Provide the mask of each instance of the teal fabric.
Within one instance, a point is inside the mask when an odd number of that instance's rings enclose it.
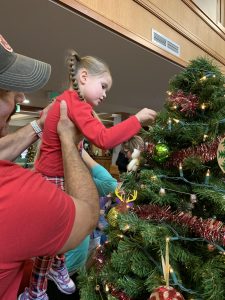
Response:
[[[65,254],[66,258],[66,264],[69,274],[72,274],[85,264],[86,260],[87,260],[89,245],[90,240],[90,236],[89,235],[74,249],[69,251]]]
[[[87,259],[90,239],[90,236],[88,236],[74,249],[69,251],[65,254],[66,258],[66,265],[70,274],[72,274],[76,271],[81,267],[85,265]],[[114,191],[117,186],[117,182],[105,168],[98,164],[91,169],[91,173],[96,186],[100,197],[108,195],[109,193]]]
[[[98,164],[91,169],[91,173],[94,181],[95,183],[100,197],[105,196],[112,192],[116,189],[117,185],[117,180],[111,176],[111,175],[105,168]]]

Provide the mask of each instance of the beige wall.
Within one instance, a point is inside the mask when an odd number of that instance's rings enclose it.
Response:
[[[225,74],[225,35],[216,24],[204,15],[191,0],[99,0],[59,0],[76,10],[81,12],[108,27],[142,45],[179,64],[185,66],[190,60],[199,56],[207,56],[213,58],[221,67]],[[169,53],[153,43],[151,33],[153,28],[176,43],[180,45],[181,51],[179,57]],[[208,4],[216,0],[207,0]]]
[[[193,0],[194,3],[207,15],[210,19],[216,23],[217,23],[217,0]]]

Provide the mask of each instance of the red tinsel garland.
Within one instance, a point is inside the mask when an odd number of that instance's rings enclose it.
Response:
[[[210,161],[216,158],[217,156],[217,152],[218,146],[220,142],[224,137],[224,135],[216,138],[213,142],[203,143],[195,147],[191,147],[175,152],[170,155],[169,160],[165,163],[165,167],[169,168],[170,167],[175,167],[179,166],[179,163],[183,163],[184,159],[188,157],[196,156],[200,158],[203,164],[204,163]],[[152,156],[154,152],[155,145],[150,143],[149,142],[147,149],[144,151]]]
[[[194,232],[196,236],[203,238],[212,243],[217,243],[225,247],[225,225],[220,221],[213,219],[209,219],[203,220],[202,218],[198,218],[187,213],[181,212],[171,212],[170,207],[160,207],[156,205],[152,205],[148,205],[136,206],[133,210],[141,219],[150,220],[173,222],[180,225],[188,227],[192,231]]]
[[[219,136],[221,137],[217,137],[214,141],[207,143],[203,143],[198,146],[194,147],[190,147],[173,153],[170,157],[168,161],[166,163],[166,167],[170,167],[173,166],[175,167],[179,165],[179,163],[183,163],[183,160],[188,157],[196,156],[200,158],[203,163],[210,161],[216,158],[217,154],[217,149],[220,142],[224,136]]]
[[[116,290],[112,285],[110,288],[110,292],[113,297],[115,297],[120,300],[132,300],[132,298],[131,298],[124,293],[124,292]]]

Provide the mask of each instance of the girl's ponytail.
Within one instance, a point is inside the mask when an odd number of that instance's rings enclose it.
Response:
[[[81,100],[83,100],[83,97],[80,92],[78,83],[76,79],[76,75],[78,70],[79,70],[79,65],[81,61],[81,59],[76,51],[72,49],[73,50],[69,50],[69,53],[66,61],[67,63],[68,70],[69,74],[69,79],[72,84],[74,90],[76,90]]]

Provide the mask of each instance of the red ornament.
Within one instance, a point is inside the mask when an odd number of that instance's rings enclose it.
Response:
[[[160,286],[153,291],[148,300],[185,300],[183,296],[176,290],[172,287],[168,286],[170,287],[164,286]]]

